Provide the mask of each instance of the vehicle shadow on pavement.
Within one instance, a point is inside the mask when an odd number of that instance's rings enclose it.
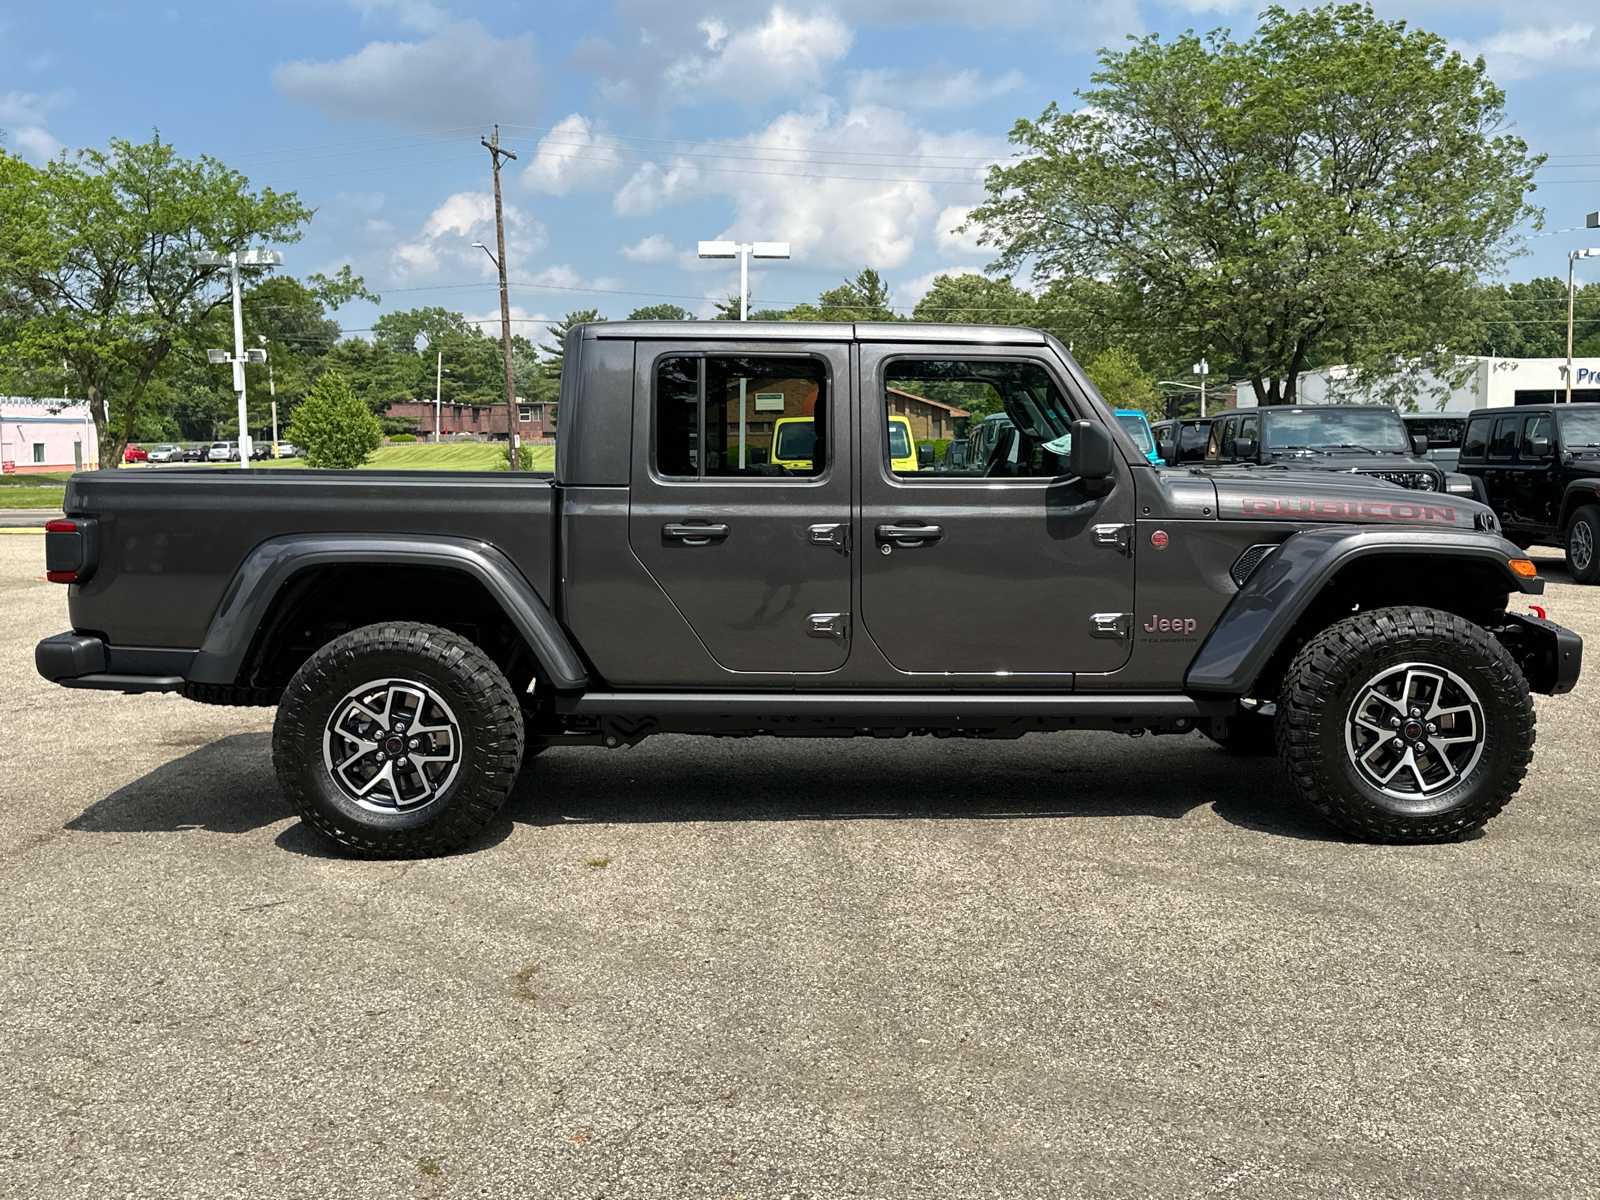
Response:
[[[270,764],[270,733],[256,732],[226,736],[163,765],[107,795],[63,826],[70,831],[126,833],[135,832],[173,832],[197,828],[212,832],[245,833],[279,821],[293,814],[277,788]]]
[[[784,754],[777,764],[758,754],[717,755],[712,763],[684,755],[638,755],[636,751],[554,750],[527,763],[504,812],[512,821],[528,824],[938,819],[1004,819],[1143,816],[1177,820],[1204,806],[1231,824],[1257,832],[1311,841],[1348,841],[1299,802],[1276,760],[1236,756],[1197,739],[1174,755],[1129,771],[1127,765],[1091,761],[1079,766],[1042,767],[1024,760],[997,774],[978,768],[907,771],[876,761],[873,769],[835,743],[814,742],[811,755]]]

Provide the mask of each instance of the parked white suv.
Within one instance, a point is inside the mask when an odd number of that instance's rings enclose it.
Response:
[[[239,446],[237,441],[218,441],[212,443],[207,454],[207,459],[212,462],[239,461]]]

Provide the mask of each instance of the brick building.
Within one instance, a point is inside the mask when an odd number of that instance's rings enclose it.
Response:
[[[478,405],[445,403],[440,408],[440,432],[446,440],[464,434],[483,441],[504,441],[508,439],[506,406],[502,404]],[[555,437],[557,404],[525,401],[519,398],[516,407],[517,418],[516,429],[524,443],[550,440]],[[429,400],[391,403],[384,415],[418,421],[418,438],[433,441],[436,406]]]
[[[971,416],[967,410],[889,387],[885,389],[888,414],[906,416],[911,424],[913,441],[935,440],[958,437],[958,421]]]

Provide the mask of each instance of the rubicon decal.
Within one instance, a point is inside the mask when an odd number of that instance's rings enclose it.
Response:
[[[1142,626],[1146,632],[1166,632],[1188,634],[1194,633],[1197,627],[1197,621],[1192,618],[1163,618],[1153,614],[1149,621]]]
[[[1456,523],[1458,511],[1451,505],[1386,501],[1352,501],[1327,499],[1247,498],[1242,501],[1242,513],[1247,516],[1269,516],[1323,519],[1354,519]]]

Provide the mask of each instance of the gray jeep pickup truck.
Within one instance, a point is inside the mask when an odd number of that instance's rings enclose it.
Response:
[[[553,745],[629,746],[652,734],[1013,738],[1069,729],[1208,735],[1229,748],[1280,753],[1303,799],[1355,837],[1399,843],[1455,839],[1490,820],[1521,786],[1536,736],[1530,692],[1566,692],[1580,673],[1581,640],[1556,624],[1507,607],[1543,585],[1484,505],[1348,474],[1152,467],[1060,342],[1036,330],[923,324],[719,324],[620,322],[579,326],[567,337],[554,474],[201,469],[77,474],[46,540],[49,578],[68,584],[72,629],[38,645],[37,669],[65,687],[177,692],[203,703],[277,705],[273,750],[277,779],[303,819],[354,855],[415,857],[459,848],[494,817],[528,756]],[[900,443],[939,435],[952,410],[1006,412],[1011,429],[979,461],[931,470]]]

